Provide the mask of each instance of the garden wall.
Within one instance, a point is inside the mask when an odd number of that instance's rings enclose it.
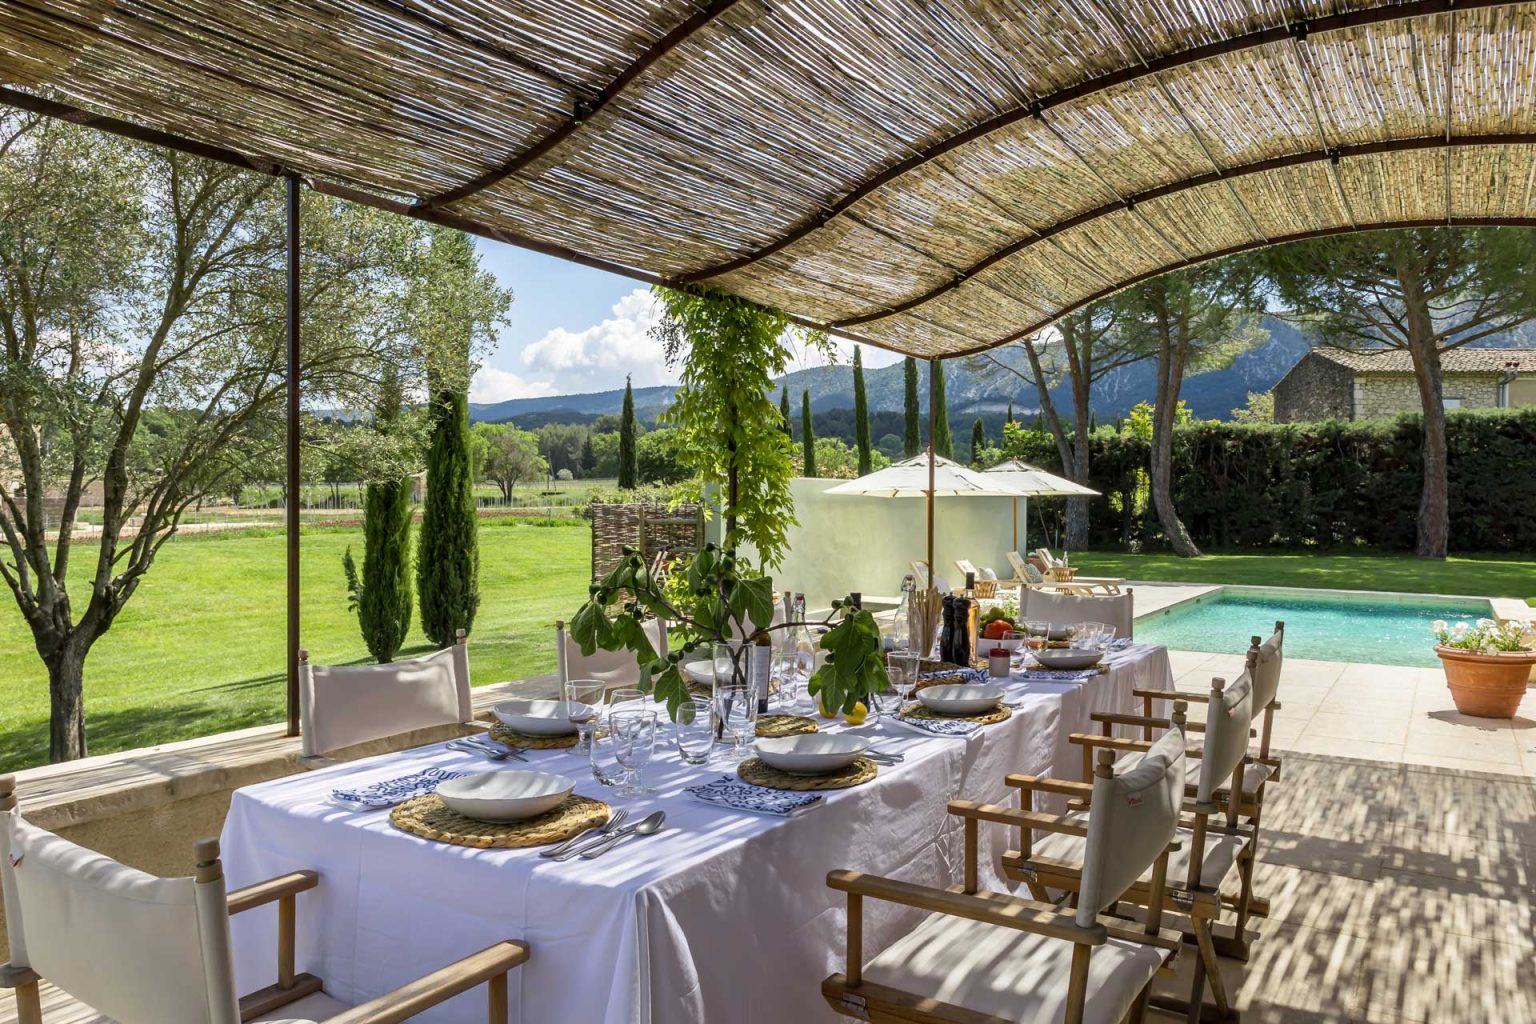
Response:
[[[1420,417],[1407,415],[1389,421],[1254,425],[1204,422],[1178,430],[1174,448],[1174,499],[1184,521],[1197,543],[1211,548],[1368,546],[1385,550],[1413,549],[1422,479]],[[1536,409],[1452,412],[1448,415],[1451,551],[1536,551]],[[1149,446],[1144,439],[1104,430],[1093,435],[1091,485],[1107,496],[1091,502],[1091,541],[1095,547],[1156,549],[1165,543],[1144,491]],[[1059,472],[1055,445],[1043,435],[1026,435],[1023,449],[1008,453]]]

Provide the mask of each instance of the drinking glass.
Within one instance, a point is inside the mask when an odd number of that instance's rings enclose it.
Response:
[[[712,705],[709,698],[695,695],[679,706],[676,719],[673,725],[675,742],[680,756],[685,764],[700,765],[708,763],[712,752],[714,738],[712,724]]]
[[[778,705],[783,713],[794,714],[798,705],[800,682],[797,667],[797,660],[793,652],[780,654],[774,661],[772,677],[778,688]]]
[[[900,701],[897,712],[906,704],[918,681],[921,658],[917,652],[909,651],[895,651],[887,655],[887,673],[892,687],[897,694]]]
[[[610,712],[608,724],[611,741],[616,759],[626,773],[616,795],[623,797],[636,797],[652,792],[641,784],[641,771],[650,760],[654,751],[657,716],[655,711],[628,710]]]
[[[622,709],[645,710],[644,696],[638,688],[630,687],[614,688],[608,695],[607,706],[608,710]]]
[[[1099,634],[1099,624],[1092,622],[1083,622],[1075,625],[1074,629],[1073,646],[1091,650],[1095,648],[1096,641]]]
[[[1026,644],[1030,649],[1035,650],[1043,649],[1046,644],[1050,627],[1049,622],[1042,620],[1027,620],[1025,624],[1027,636]]]
[[[624,777],[624,770],[618,759],[611,724],[605,720],[593,730],[589,751],[589,764],[594,779],[604,786],[618,786]]]
[[[579,738],[574,752],[579,756],[589,753],[593,728],[601,718],[606,696],[606,687],[602,681],[591,679],[572,679],[565,684],[563,697],[566,702],[568,718],[576,726]]]
[[[1101,650],[1108,651],[1117,633],[1117,627],[1110,624],[1100,624],[1100,629],[1099,646]]]
[[[714,649],[714,685],[712,695],[717,739],[723,743],[732,746],[735,753],[744,755],[755,740],[757,706],[756,695],[749,683],[745,653],[740,651],[741,644],[715,644]]]

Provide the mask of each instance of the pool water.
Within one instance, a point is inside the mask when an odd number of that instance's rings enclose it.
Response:
[[[1218,653],[1243,653],[1253,635],[1269,636],[1277,619],[1286,622],[1285,654],[1289,657],[1334,661],[1429,667],[1439,666],[1429,625],[1435,620],[1472,622],[1491,613],[1487,602],[1467,599],[1362,595],[1358,598],[1299,591],[1248,591],[1229,587],[1218,593],[1136,620],[1136,639],[1163,644],[1172,649]]]

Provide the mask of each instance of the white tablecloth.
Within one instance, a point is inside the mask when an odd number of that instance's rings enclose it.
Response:
[[[821,979],[842,967],[844,899],[824,886],[828,870],[847,867],[940,886],[959,879],[962,833],[945,812],[949,797],[1013,803],[1002,778],[1010,771],[1080,778],[1082,755],[1065,741],[1071,731],[1088,731],[1093,710],[1133,710],[1131,688],[1172,685],[1166,650],[1142,644],[1116,656],[1110,672],[1083,683],[1011,682],[1009,700],[1019,702],[1010,721],[963,738],[933,737],[887,721],[867,732],[907,759],[865,786],[829,793],[821,804],[792,819],[732,811],[688,797],[681,788],[730,773],[730,765],[684,766],[668,746],[646,772],[658,796],[626,802],[636,818],[660,806],[668,815],[664,833],[628,842],[603,858],[553,863],[531,850],[474,850],[429,842],[391,828],[385,811],[362,812],[331,800],[331,789],[366,785],[434,766],[479,770],[518,767],[436,746],[368,759],[241,789],[235,793],[222,837],[226,872],[232,888],[302,867],[320,872],[320,887],[299,897],[299,968],[322,976],[327,991],[341,1000],[361,1001],[503,938],[529,941],[532,958],[512,975],[513,1020],[533,1024],[681,1024],[688,1021],[745,1024],[836,1020],[818,994]],[[275,982],[275,914],[265,909],[235,918],[235,956],[241,992]],[[874,951],[914,924],[913,913],[871,902],[866,913],[866,950]],[[535,751],[531,766],[576,776],[579,794],[612,799],[574,756],[565,751]],[[484,1020],[484,992],[474,990],[420,1017],[421,1021],[480,1023]],[[988,886],[1001,889],[994,864],[1007,832],[999,826],[985,836]]]

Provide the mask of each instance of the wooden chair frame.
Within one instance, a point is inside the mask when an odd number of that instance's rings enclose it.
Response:
[[[484,983],[487,987],[489,1024],[506,1024],[509,1015],[508,973],[529,959],[529,947],[521,941],[503,940],[327,1020],[321,1024],[400,1024],[436,1005]],[[239,999],[240,1021],[249,1021],[323,990],[323,981],[313,974],[296,972],[297,895],[317,887],[320,877],[312,870],[299,870],[229,892],[226,897],[230,916],[276,903],[278,919],[277,950],[278,982]],[[8,964],[0,965],[0,987],[14,990],[18,1024],[44,1024],[40,991],[41,976],[30,968]],[[203,883],[222,882],[223,874],[218,839],[208,838],[194,844],[196,882]],[[0,814],[17,808],[14,775],[0,776]]]
[[[957,800],[949,802],[948,812],[963,819],[964,851],[964,884],[940,889],[852,871],[836,870],[828,873],[828,887],[847,893],[847,941],[844,973],[830,975],[822,984],[823,996],[836,1013],[882,1024],[1017,1024],[1011,1020],[863,980],[863,899],[871,898],[1056,938],[1074,944],[1065,1024],[1083,1024],[1091,950],[1113,938],[1154,946],[1171,954],[1161,971],[1171,973],[1183,943],[1179,932],[1160,927],[1169,853],[1178,843],[1165,847],[1154,862],[1149,913],[1140,925],[1102,913],[1089,928],[1078,924],[1073,913],[1045,901],[983,891],[979,888],[979,824],[984,821],[1015,825],[1025,830],[1035,827],[1061,830],[1086,837],[1086,827],[1068,820],[1007,807]],[[1138,996],[1126,1020],[1131,1024],[1140,1024],[1152,993],[1150,982]],[[1113,756],[1108,756],[1099,764],[1099,774],[1113,775]]]
[[[1269,905],[1251,891],[1258,844],[1257,821],[1243,821],[1241,799],[1243,774],[1250,761],[1246,756],[1233,772],[1233,782],[1209,804],[1200,804],[1188,786],[1184,809],[1191,847],[1186,877],[1169,884],[1163,894],[1164,909],[1187,915],[1190,925],[1188,935],[1199,949],[1188,999],[1156,998],[1158,1007],[1185,1014],[1190,1022],[1208,1019],[1230,1021],[1237,1019],[1219,970],[1218,955],[1247,961],[1246,927],[1251,916],[1267,916]],[[1035,855],[1031,830],[1067,832],[1039,823],[1054,816],[1031,813],[1018,829],[1018,849],[1005,851],[1001,859],[1003,871],[1008,878],[1024,882],[1036,899],[1048,899],[1051,888],[1075,895],[1081,879],[1081,864]],[[1236,860],[1241,886],[1237,896],[1224,896],[1217,887],[1201,883],[1210,837],[1220,834],[1240,837],[1244,844]],[[1071,807],[1091,812],[1092,786],[1088,783],[1012,773],[1004,781],[1020,791],[1021,808],[1032,808],[1035,792],[1069,796]],[[1117,738],[1105,735],[1071,734],[1070,741],[1083,746],[1085,762],[1150,750],[1153,742]],[[1119,723],[1194,730],[1186,720],[1187,705],[1180,694],[1170,719],[1144,719],[1138,716],[1106,716]],[[1151,886],[1140,884],[1127,889],[1124,901],[1151,908],[1155,897]],[[1213,928],[1228,908],[1235,913],[1233,937],[1217,934]],[[1219,702],[1226,683],[1217,677],[1205,701]],[[1199,759],[1203,751],[1189,746],[1185,757]],[[1209,986],[1215,1006],[1204,1004],[1204,989]],[[1075,822],[1085,836],[1087,830],[1079,819]]]

